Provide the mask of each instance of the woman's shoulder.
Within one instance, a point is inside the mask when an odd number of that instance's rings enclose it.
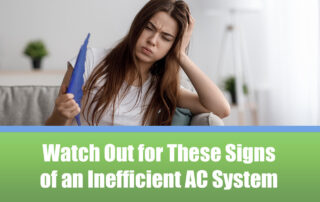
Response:
[[[101,62],[107,55],[110,51],[110,49],[100,48],[88,47],[87,50],[87,54],[86,58],[85,67],[84,79],[85,81],[89,78],[93,71]]]
[[[102,48],[88,47],[87,52],[87,59],[90,64],[91,62],[90,66],[94,68],[96,66],[105,58],[110,51],[110,49],[104,48]]]
[[[92,69],[100,63],[106,56],[110,51],[110,49],[104,48],[100,48],[88,47],[87,50],[86,55],[85,68],[88,69]],[[76,62],[77,57],[73,57],[72,59],[67,62],[70,64],[73,68]]]
[[[95,57],[103,57],[107,55],[110,51],[110,49],[106,48],[100,48],[92,47],[88,47],[87,52],[88,53],[89,53]]]

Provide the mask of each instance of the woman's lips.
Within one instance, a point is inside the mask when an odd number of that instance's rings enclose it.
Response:
[[[153,52],[149,49],[145,47],[142,47],[142,52],[148,55],[151,55]]]

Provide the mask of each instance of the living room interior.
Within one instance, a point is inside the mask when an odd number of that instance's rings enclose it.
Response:
[[[221,121],[226,125],[257,125],[261,126],[320,125],[320,39],[319,35],[320,19],[320,0],[185,0],[189,5],[196,22],[190,46],[189,55],[200,68],[222,89],[232,107],[230,116]],[[127,32],[136,13],[148,0],[121,0],[117,1],[107,0],[57,0],[53,1],[45,0],[1,0],[0,5],[0,88],[19,86],[42,86],[53,94],[57,93],[56,88],[61,84],[63,76],[67,69],[67,61],[76,56],[87,34],[91,34],[89,47],[106,48],[112,48]],[[39,67],[34,69],[31,56],[26,50],[33,45],[41,46],[45,51]],[[15,106],[5,106],[4,103],[10,103],[11,96],[0,90],[0,102],[3,108],[14,110]],[[182,72],[182,78],[181,85],[190,90],[194,90],[189,80]],[[20,100],[26,109],[35,104]],[[54,98],[51,97],[37,102],[48,102],[50,98],[54,104]],[[49,114],[51,109],[47,109],[45,113]],[[34,41],[39,44],[29,44]]]

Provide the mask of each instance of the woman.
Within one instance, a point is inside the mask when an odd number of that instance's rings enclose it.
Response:
[[[187,4],[181,0],[150,0],[136,16],[128,33],[118,45],[109,52],[92,49],[87,53],[86,72],[84,76],[85,82],[83,89],[82,111],[74,101],[72,94],[65,94],[73,69],[72,64],[68,64],[68,70],[62,83],[59,95],[56,101],[54,110],[46,125],[70,125],[77,114],[81,113],[81,124],[96,125],[170,125],[175,111],[176,107],[188,108],[194,114],[212,112],[221,118],[228,116],[230,110],[230,106],[219,89],[191,60],[186,53],[194,25],[194,20],[191,15]],[[179,71],[181,67],[196,89],[197,95],[179,86]]]

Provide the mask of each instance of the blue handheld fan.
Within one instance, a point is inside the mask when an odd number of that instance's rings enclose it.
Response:
[[[90,37],[90,33],[89,33],[86,38],[84,43],[81,47],[79,52],[77,58],[71,78],[67,91],[67,93],[70,93],[74,95],[74,99],[81,109],[81,101],[83,94],[82,87],[84,82],[83,75],[85,71],[85,65],[87,49],[88,41]],[[78,125],[81,126],[80,118],[80,114],[79,114],[75,117]]]

